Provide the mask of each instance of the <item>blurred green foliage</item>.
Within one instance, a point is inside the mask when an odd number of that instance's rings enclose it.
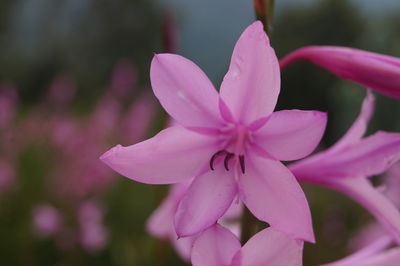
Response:
[[[117,0],[113,1],[97,0],[64,0],[58,1],[46,0],[34,1],[2,1],[0,27],[1,31],[0,46],[0,80],[10,79],[16,82],[24,103],[31,103],[37,101],[54,77],[60,73],[67,73],[77,80],[80,90],[77,98],[84,104],[99,95],[100,91],[108,80],[113,66],[119,59],[124,58],[132,60],[139,68],[140,84],[147,84],[148,80],[147,74],[150,60],[154,51],[159,50],[161,34],[161,11],[156,9],[154,2],[143,0]]]

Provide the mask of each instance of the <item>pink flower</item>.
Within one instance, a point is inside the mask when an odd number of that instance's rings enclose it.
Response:
[[[197,235],[188,237],[178,238],[174,227],[174,215],[181,199],[185,194],[193,179],[191,179],[180,183],[172,185],[171,190],[161,204],[152,214],[147,222],[147,231],[155,237],[162,239],[168,239],[173,244],[175,249],[182,259],[189,261],[192,247]],[[242,205],[236,202],[234,202],[225,214],[220,221],[223,225],[227,226],[236,236],[240,237],[240,225],[236,222],[231,221],[240,217],[242,210]]]
[[[164,184],[180,182],[192,177],[196,177],[180,202],[175,217],[175,226],[177,234],[181,237],[197,234],[215,223],[228,209],[235,197],[239,196],[251,212],[259,219],[297,239],[314,241],[310,212],[304,193],[292,174],[279,160],[295,160],[304,157],[315,149],[324,131],[326,123],[326,114],[315,111],[285,110],[273,113],[280,89],[280,77],[278,61],[260,22],[256,22],[245,30],[235,46],[229,70],[222,83],[219,95],[205,74],[192,62],[180,56],[171,54],[159,54],[154,57],[151,67],[151,80],[154,93],[167,112],[181,125],[168,128],[149,140],[127,147],[118,145],[107,152],[101,157],[102,161],[121,174],[140,182],[152,184]]]
[[[178,239],[173,225],[174,217],[175,212],[181,199],[184,195],[193,180],[188,180],[181,183],[175,184],[171,187],[171,189],[169,193],[158,208],[152,214],[147,222],[146,227],[148,232],[153,236],[162,239],[168,239],[173,245],[175,249],[181,258],[189,262],[190,258],[191,248],[195,239],[195,236],[185,237]]]
[[[384,192],[390,200],[391,199],[394,203],[394,204],[400,208],[400,163],[397,163],[391,167],[385,174],[384,181],[385,181],[384,186]]]
[[[351,48],[330,46],[309,46],[297,50],[291,53],[281,60],[280,64],[282,68],[297,60],[303,59],[308,60],[322,67],[340,77],[360,84],[366,87],[391,97],[400,99],[400,59],[393,57]]]
[[[400,134],[396,133],[379,132],[365,138],[362,138],[367,128],[368,123],[373,111],[374,96],[369,92],[363,103],[362,109],[360,114],[352,126],[344,136],[334,145],[330,148],[289,166],[290,169],[299,181],[325,186],[343,193],[351,197],[367,209],[392,235],[400,244],[400,213],[394,204],[386,197],[371,185],[367,177],[380,174],[384,172],[393,164],[400,159]]]
[[[393,242],[392,238],[388,235],[384,227],[377,223],[370,223],[362,228],[351,240],[349,245],[351,250],[357,250],[362,249],[366,246],[371,245],[372,242],[379,242],[378,239],[388,239],[388,244]],[[384,195],[392,201],[397,208],[400,208],[400,163],[397,163],[388,170],[384,175],[384,182],[379,188]]]
[[[216,224],[200,234],[194,243],[191,256],[191,261],[194,266],[262,266],[266,265],[273,266],[298,266],[302,265],[302,261],[303,241],[295,240],[276,230],[270,227],[256,234],[242,247],[237,237],[225,228]]]

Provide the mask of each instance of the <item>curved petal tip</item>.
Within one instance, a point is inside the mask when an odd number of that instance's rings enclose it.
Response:
[[[261,40],[264,39],[266,40],[269,45],[269,39],[265,31],[264,32],[264,27],[262,23],[262,22],[257,20],[249,26],[247,28],[245,31],[248,35],[249,37]]]
[[[108,165],[109,159],[115,156],[116,152],[117,153],[120,149],[121,151],[122,145],[118,144],[107,151],[98,158],[104,163]]]

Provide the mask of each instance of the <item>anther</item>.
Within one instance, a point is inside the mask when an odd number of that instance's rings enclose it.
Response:
[[[214,170],[214,162],[217,157],[226,153],[228,153],[224,150],[219,150],[221,151],[217,151],[214,155],[213,154],[210,160],[210,166],[211,170]]]
[[[240,155],[238,156],[241,170],[244,175],[245,172],[245,164],[244,155]]]
[[[233,158],[234,154],[232,153],[228,153],[227,151],[227,154],[224,160],[224,166],[227,171],[229,171],[229,161]]]

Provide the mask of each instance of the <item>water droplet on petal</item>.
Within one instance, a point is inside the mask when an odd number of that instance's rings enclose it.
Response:
[[[177,93],[178,97],[184,100],[186,100],[187,99],[185,93],[182,91],[180,89]]]

